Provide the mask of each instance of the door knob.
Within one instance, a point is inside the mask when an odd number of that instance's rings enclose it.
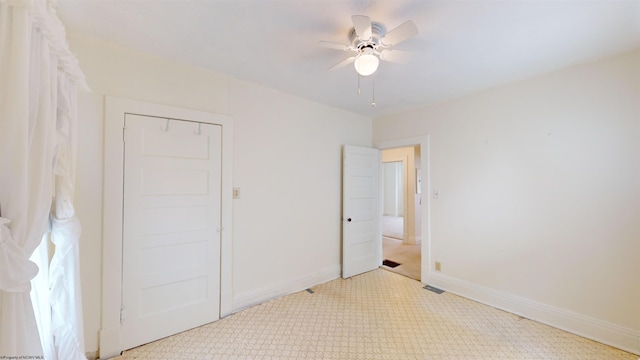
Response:
[[[347,222],[351,222],[353,220],[351,218],[347,218]]]

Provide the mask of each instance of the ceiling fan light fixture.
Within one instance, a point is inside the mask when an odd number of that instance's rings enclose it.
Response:
[[[362,76],[368,76],[372,74],[377,70],[379,63],[378,57],[372,54],[362,54],[356,58],[354,62],[354,66],[356,71]]]

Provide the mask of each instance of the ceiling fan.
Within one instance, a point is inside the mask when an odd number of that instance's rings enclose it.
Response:
[[[354,51],[354,55],[329,68],[329,70],[335,70],[340,69],[352,63],[358,73],[363,76],[368,76],[372,74],[377,70],[380,60],[397,63],[405,63],[409,61],[411,57],[411,53],[404,51],[391,49],[391,47],[400,43],[414,36],[418,33],[417,27],[413,21],[409,20],[388,32],[382,24],[376,22],[372,22],[369,17],[362,15],[352,15],[353,27],[349,34],[350,45],[325,41],[321,41],[317,44],[323,47],[345,51]]]

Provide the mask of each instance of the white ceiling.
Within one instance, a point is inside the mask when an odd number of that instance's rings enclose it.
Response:
[[[98,38],[258,84],[373,118],[425,105],[640,47],[640,0],[491,1],[361,0],[167,0],[58,0],[58,15],[70,32]],[[351,18],[355,14],[366,15],[390,30],[407,20],[414,20],[420,35],[394,47],[414,53],[413,59],[407,64],[382,63],[377,73],[371,77],[361,79],[362,95],[357,95],[357,77],[353,66],[330,72],[325,70],[352,54],[316,46],[320,40],[348,43],[348,34],[352,27]],[[371,107],[372,79],[375,83],[376,108]]]

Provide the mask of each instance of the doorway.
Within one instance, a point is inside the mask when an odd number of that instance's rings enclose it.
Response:
[[[420,166],[420,146],[415,146],[382,150],[382,216],[381,220],[382,234],[382,268],[421,281],[421,191]]]

